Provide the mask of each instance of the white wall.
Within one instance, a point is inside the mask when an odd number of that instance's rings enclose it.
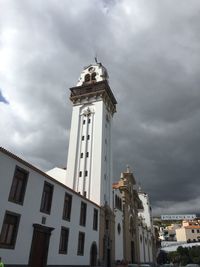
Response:
[[[52,177],[56,180],[62,183],[63,184],[65,184],[66,176],[66,169],[58,168],[60,167],[56,167],[46,172],[46,174]]]
[[[47,264],[53,264],[84,265],[88,265],[90,258],[90,249],[93,242],[95,241],[98,248],[99,240],[99,232],[93,230],[93,209],[96,208],[99,212],[99,207],[91,202],[83,198],[69,189],[43,175],[25,164],[5,154],[0,151],[0,215],[0,231],[2,227],[4,216],[6,210],[21,214],[15,249],[0,249],[0,254],[6,264],[27,264],[29,259],[33,230],[33,223],[41,224],[42,217],[46,216],[46,226],[55,228],[52,233],[50,240],[48,258]],[[8,201],[8,198],[16,165],[28,171],[29,175],[26,190],[23,206]],[[47,181],[52,184],[54,188],[51,211],[50,215],[40,212],[41,199],[43,190],[44,181]],[[69,228],[69,234],[68,251],[67,255],[58,254],[59,248],[60,235],[61,225]],[[71,221],[69,222],[62,220],[62,216],[65,192],[68,192],[73,195],[71,217]],[[77,256],[78,235],[79,231],[85,232],[85,243],[84,256]],[[80,209],[81,200],[87,203],[87,219],[85,227],[79,225]]]
[[[83,195],[86,190],[88,198],[99,205],[103,205],[106,201],[112,208],[112,160],[111,139],[112,117],[107,110],[106,106],[101,97],[94,97],[89,100],[85,99],[78,105],[73,106],[70,137],[69,144],[67,167],[66,185]],[[83,125],[83,120],[88,118],[82,114],[89,108],[92,111],[90,116],[91,122],[87,125]],[[88,150],[89,154],[89,158],[85,158],[85,155]],[[84,177],[84,173],[87,169],[88,173],[87,177]],[[84,157],[80,158],[81,151],[82,153],[83,151]],[[82,177],[79,177],[79,172],[82,171]],[[88,133],[90,136],[90,140],[87,140]],[[82,136],[86,137],[83,141],[81,140]],[[108,122],[106,118],[110,118]]]
[[[138,216],[142,216],[143,217],[148,228],[152,229],[152,218],[151,214],[150,205],[148,194],[142,192],[138,192],[139,197],[142,202],[144,210],[140,212],[139,211]]]
[[[140,262],[142,263],[153,262],[153,247],[151,235],[151,232],[146,229],[146,228],[141,225],[139,227],[139,244],[140,258]]]
[[[143,262],[152,262],[153,260],[153,246],[152,242],[153,228],[152,218],[150,204],[148,194],[147,194],[143,192],[138,192],[139,197],[142,202],[143,206],[144,209],[138,213],[138,217],[139,215],[141,219],[142,217],[142,224],[143,225],[139,226],[139,237],[140,255],[140,261]],[[142,241],[141,243],[140,236],[142,236]]]

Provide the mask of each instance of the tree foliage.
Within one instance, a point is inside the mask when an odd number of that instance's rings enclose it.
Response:
[[[157,258],[157,263],[160,264],[172,263],[178,265],[184,266],[189,263],[200,264],[200,246],[186,247],[179,246],[176,251],[171,252],[167,253],[161,250]]]

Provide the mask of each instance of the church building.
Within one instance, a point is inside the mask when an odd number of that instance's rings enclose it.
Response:
[[[109,85],[107,69],[100,63],[95,63],[84,68],[75,87],[70,88],[70,99],[72,103],[72,115],[67,164],[67,168],[63,169],[57,167],[45,173],[3,148],[0,149],[0,254],[7,266],[53,267],[60,266],[114,266],[118,263],[128,263],[153,262],[152,249],[141,243],[140,236],[148,239],[148,244],[152,244],[151,220],[148,216],[149,235],[141,227],[142,213],[144,209],[143,199],[139,197],[135,179],[129,168],[121,174],[121,179],[113,184],[112,131],[113,118],[116,111],[117,102]],[[149,252],[146,255],[144,249]]]

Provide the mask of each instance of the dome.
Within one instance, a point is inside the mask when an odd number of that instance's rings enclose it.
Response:
[[[95,63],[97,64],[92,64],[84,68],[84,69],[81,74],[77,84],[77,86],[80,86],[89,84],[99,82],[104,80],[108,80],[108,74],[106,68],[100,63]]]

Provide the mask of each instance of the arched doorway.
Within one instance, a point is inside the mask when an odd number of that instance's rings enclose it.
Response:
[[[90,253],[90,266],[96,266],[97,264],[97,247],[96,242],[93,242],[91,246]]]

